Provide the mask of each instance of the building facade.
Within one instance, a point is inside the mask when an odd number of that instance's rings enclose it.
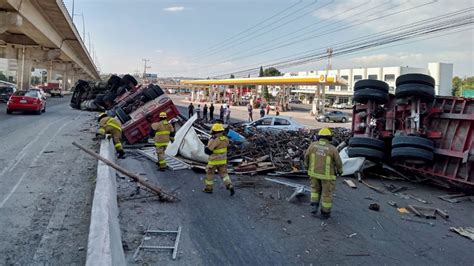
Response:
[[[358,80],[367,79],[381,80],[387,82],[389,86],[390,93],[395,93],[395,82],[398,76],[410,73],[418,73],[430,75],[435,79],[435,91],[436,95],[450,96],[452,92],[453,64],[447,63],[428,63],[427,68],[420,68],[404,66],[392,67],[382,67],[360,68],[329,70],[329,76],[337,76],[348,81],[348,86],[325,86],[325,92],[326,98],[331,104],[336,103],[352,103],[353,93],[353,86]],[[310,103],[314,97],[317,86],[299,86],[293,90],[293,93],[298,95],[305,94],[305,102]],[[295,73],[287,73],[286,76],[319,76],[328,74],[325,69],[320,71],[307,71]]]

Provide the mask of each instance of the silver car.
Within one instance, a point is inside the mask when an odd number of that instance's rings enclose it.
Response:
[[[349,121],[350,121],[351,117],[350,114],[339,111],[330,111],[318,116],[316,119],[321,122],[329,122],[331,121],[336,122],[340,122],[345,123]]]
[[[294,120],[290,117],[284,116],[266,116],[264,117],[249,123],[245,124],[247,129],[257,128],[259,130],[282,130],[297,131],[306,127],[304,125]]]

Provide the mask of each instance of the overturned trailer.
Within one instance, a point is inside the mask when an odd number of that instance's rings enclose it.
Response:
[[[354,137],[350,140],[348,153],[350,157],[368,157],[373,160],[384,160],[421,175],[447,181],[468,188],[474,188],[474,100],[460,97],[434,96],[434,79],[429,76],[420,74],[407,74],[399,77],[396,82],[396,90],[394,95],[388,93],[388,85],[382,81],[368,80],[361,80],[354,85],[354,98],[356,102],[353,109],[353,119],[352,126]]]

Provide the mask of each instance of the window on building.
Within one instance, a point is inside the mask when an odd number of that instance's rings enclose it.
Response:
[[[395,88],[394,86],[390,86],[389,88],[389,92],[394,92]]]
[[[388,82],[392,82],[395,81],[395,75],[393,74],[388,74],[384,75],[384,81]]]
[[[328,91],[335,91],[335,85],[330,85],[326,88],[328,88]]]
[[[340,87],[341,92],[342,91],[348,91],[348,86],[342,85]]]
[[[354,75],[354,82],[359,81],[357,80],[362,80],[362,75]]]
[[[368,75],[368,79],[375,80],[379,79],[377,78],[379,77],[375,74],[376,75]]]
[[[347,75],[341,75],[341,78],[347,81],[349,80],[347,79],[349,79]]]

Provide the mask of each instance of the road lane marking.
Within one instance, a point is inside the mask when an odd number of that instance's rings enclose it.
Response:
[[[68,125],[73,122],[72,120],[62,125],[56,132],[49,140],[35,157],[29,166],[33,166],[47,148],[51,142],[52,142],[62,129]],[[27,171],[22,174],[22,175],[15,185],[8,194],[6,198],[2,201],[0,205],[0,209],[2,209],[5,204],[17,189],[20,184],[26,175]],[[15,166],[17,165],[19,161],[15,164]],[[40,136],[40,135],[41,134],[37,135]]]
[[[0,177],[2,177],[5,173],[9,173],[20,163],[23,158],[27,153],[27,149],[37,141],[46,130],[50,128],[51,125],[55,123],[64,119],[66,118],[62,118],[62,119],[54,121],[53,121],[45,126],[40,132],[38,132],[34,140],[31,141],[25,146],[23,148],[17,155],[14,160],[11,161],[7,167],[3,169],[0,173]]]

